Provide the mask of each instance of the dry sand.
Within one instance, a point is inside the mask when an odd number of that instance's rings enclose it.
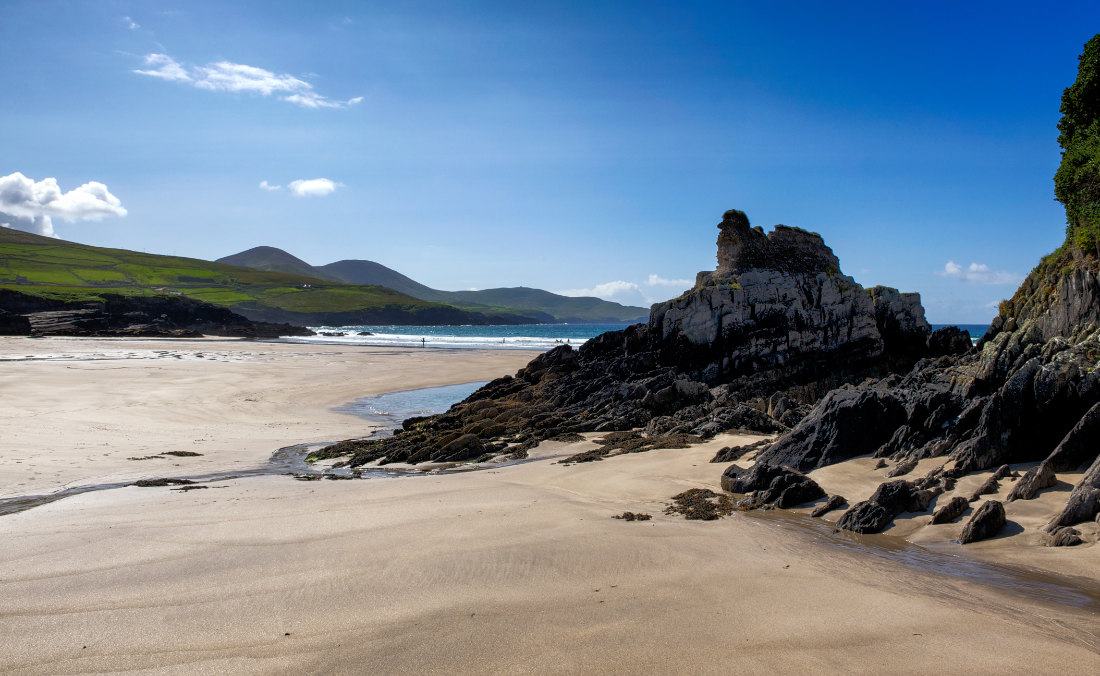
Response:
[[[545,444],[528,463],[462,474],[351,481],[299,482],[281,475],[224,481],[190,492],[134,487],[86,493],[0,519],[0,673],[146,672],[165,673],[345,672],[408,673],[1093,673],[1100,662],[1100,616],[1096,599],[1084,595],[1059,603],[961,577],[926,571],[888,536],[835,540],[792,516],[739,514],[717,522],[689,522],[661,513],[668,496],[689,487],[717,487],[721,466],[708,463],[717,447],[747,440],[725,437],[692,449],[655,451],[569,467],[552,462],[573,449]],[[78,362],[81,371],[66,371],[63,362],[0,363],[5,409],[16,403],[53,426],[57,447],[81,439],[119,457],[186,440],[187,419],[221,433],[219,445],[263,433],[246,452],[260,458],[274,446],[338,434],[344,421],[323,408],[375,391],[491,377],[514,370],[520,355],[449,353],[436,357],[378,350],[371,368],[337,376],[341,383],[308,382],[352,370],[357,358],[307,346],[218,343],[227,361],[146,360],[167,370],[152,374],[134,364],[110,380],[112,398],[142,400],[132,389],[146,381],[154,395],[137,404],[147,421],[130,412],[129,433],[91,428],[94,416],[69,405],[68,390],[98,365]],[[47,432],[16,427],[44,453],[51,454]],[[651,513],[653,521],[628,523],[610,518],[625,510]],[[238,403],[245,391],[259,395],[261,407]],[[249,369],[245,351],[270,355]],[[54,451],[51,468],[77,456]],[[111,460],[110,474],[124,471],[126,460]],[[101,465],[88,465],[83,479],[100,475]],[[6,473],[12,443],[0,453]],[[170,350],[193,349],[172,341]],[[5,418],[5,432],[19,419]]]

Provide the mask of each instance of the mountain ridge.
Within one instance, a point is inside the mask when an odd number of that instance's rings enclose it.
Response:
[[[517,314],[532,317],[544,323],[634,323],[648,317],[648,309],[634,306],[626,306],[594,297],[572,297],[523,286],[461,291],[448,291],[431,288],[377,262],[360,259],[347,259],[320,266],[312,266],[289,253],[275,247],[261,246],[221,258],[216,261],[264,270],[278,271],[292,266],[302,274],[311,274],[316,278],[356,284],[380,285],[424,301],[444,303],[474,311]]]

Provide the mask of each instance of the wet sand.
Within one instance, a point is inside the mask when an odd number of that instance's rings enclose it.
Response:
[[[330,482],[304,482],[273,476],[218,481],[199,491],[130,487],[79,495],[0,519],[0,673],[59,673],[141,671],[164,673],[356,672],[361,673],[884,673],[1089,673],[1100,660],[1100,611],[1087,601],[1023,594],[962,576],[951,576],[882,553],[887,538],[848,548],[827,543],[827,534],[797,525],[802,516],[739,514],[714,522],[690,522],[661,513],[670,495],[691,487],[717,487],[722,466],[708,463],[718,447],[752,440],[724,436],[700,447],[612,457],[599,462],[564,467],[553,461],[585,447],[544,444],[528,463],[462,474]],[[196,370],[216,405],[236,401],[228,391],[266,391],[268,377],[316,397],[292,413],[268,400],[287,426],[254,444],[255,456],[314,433],[308,422],[315,411],[371,393],[368,386],[352,392],[353,373],[342,394],[307,380],[327,374],[320,365],[349,358],[318,355],[269,360],[246,375],[231,357],[239,350],[268,350],[265,344],[220,347],[229,357]],[[143,406],[149,420],[140,439],[112,432],[110,451],[133,456],[136,445],[165,446],[157,430],[176,430],[173,387],[198,387],[185,368],[157,381],[165,391]],[[390,352],[376,357],[374,381],[442,385],[439,368],[416,375],[419,363]],[[28,402],[43,402],[65,370],[39,370]],[[516,370],[496,364],[493,353],[479,368],[479,380]],[[650,513],[652,521],[630,523],[610,518],[624,511]],[[224,416],[225,440],[246,436],[263,425],[230,434],[234,416]],[[339,431],[324,413],[312,423],[325,435]],[[1095,546],[1076,555],[1096,563]],[[6,398],[13,382],[1,363]],[[91,463],[83,469],[88,476],[102,471]]]

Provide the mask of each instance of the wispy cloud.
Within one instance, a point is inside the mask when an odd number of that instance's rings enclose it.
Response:
[[[292,194],[298,197],[319,197],[326,196],[332,193],[339,187],[344,185],[326,178],[316,178],[314,179],[301,179],[292,181],[287,186]]]
[[[259,183],[259,188],[266,191],[277,191],[281,190],[282,186],[280,185],[273,185],[269,184],[265,179]]]
[[[111,194],[105,184],[93,181],[64,193],[60,189],[55,178],[50,177],[37,182],[18,172],[0,178],[0,215],[10,217],[15,222],[5,223],[10,227],[47,236],[55,236],[52,219],[59,218],[71,222],[82,220],[96,221],[109,216],[125,216],[127,212],[118,198]]]
[[[949,260],[944,266],[941,275],[967,282],[989,285],[1013,285],[1018,284],[1023,280],[1023,275],[1006,271],[995,271],[990,269],[988,265],[972,262],[966,267]]]
[[[345,100],[334,100],[318,94],[309,82],[288,74],[280,74],[258,67],[224,61],[211,63],[204,66],[189,66],[182,64],[166,54],[155,53],[144,56],[144,69],[134,69],[135,73],[165,80],[186,83],[200,89],[224,92],[241,92],[265,96],[280,95],[281,100],[310,109],[327,108],[342,108],[359,103],[364,99],[360,96]]]
[[[133,31],[140,29],[140,24],[136,23],[130,16],[122,16],[121,20],[124,26],[130,30]]]

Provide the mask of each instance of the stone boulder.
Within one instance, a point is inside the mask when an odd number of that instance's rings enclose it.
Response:
[[[904,512],[921,512],[926,511],[935,494],[928,490],[917,489],[913,483],[903,480],[882,483],[869,500],[858,503],[844,513],[836,525],[837,529],[848,530],[859,533],[878,533],[887,527],[895,517]]]
[[[951,499],[937,509],[934,513],[930,524],[937,524],[950,523],[956,521],[969,507],[970,502],[966,497],[956,496]]]
[[[1060,527],[1070,526],[1096,518],[1100,512],[1100,456],[1098,456],[1072,491],[1065,507],[1045,528],[1048,532],[1053,532]]]
[[[1011,490],[1005,501],[1010,502],[1016,500],[1031,500],[1040,490],[1056,485],[1057,478],[1050,464],[1045,462],[1027,471]]]
[[[1007,522],[1005,512],[1002,502],[991,500],[981,505],[975,512],[962,531],[959,540],[960,544],[965,544],[990,538],[998,534]]]

